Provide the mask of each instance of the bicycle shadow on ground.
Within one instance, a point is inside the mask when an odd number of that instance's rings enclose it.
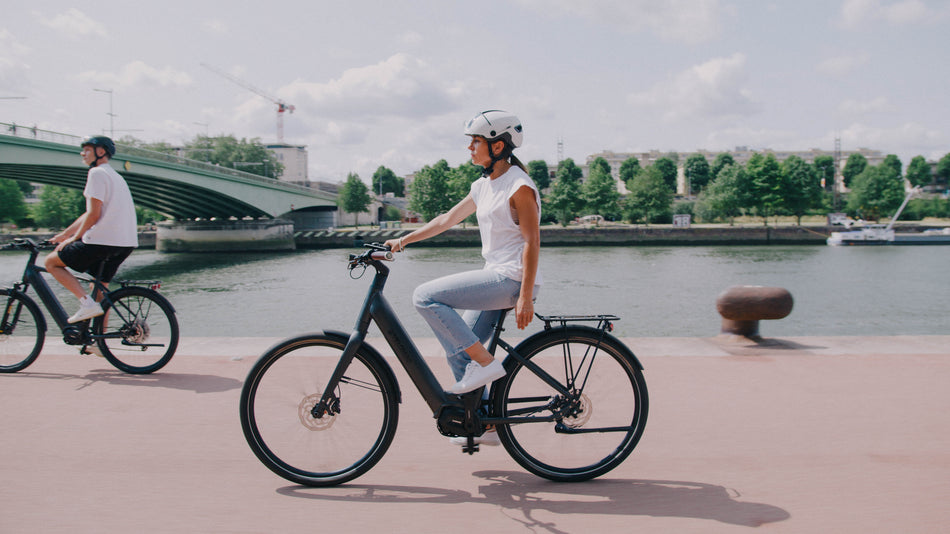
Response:
[[[45,372],[36,372],[22,371],[18,373],[7,375],[11,378],[33,378],[68,381],[73,380],[82,382],[75,389],[80,390],[96,384],[143,387],[156,387],[195,392],[199,394],[206,393],[219,393],[239,389],[243,386],[243,381],[232,378],[213,375],[158,372],[152,374],[136,375],[123,373],[114,369],[92,370],[83,375],[75,374],[61,374]]]
[[[527,527],[557,533],[564,532],[549,521],[541,521],[533,518],[538,511],[563,515],[578,514],[688,518],[709,520],[739,526],[756,527],[789,519],[790,513],[773,505],[740,501],[738,492],[722,486],[696,482],[659,480],[599,479],[581,483],[557,483],[538,478],[528,473],[507,471],[480,471],[473,474],[486,480],[488,484],[479,487],[479,495],[473,495],[466,491],[427,487],[353,484],[330,488],[313,488],[301,486],[280,487],[277,492],[282,495],[305,499],[370,503],[405,503],[444,504],[483,503],[502,507],[519,515],[509,517]]]

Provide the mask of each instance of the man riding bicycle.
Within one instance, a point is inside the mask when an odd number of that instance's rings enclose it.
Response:
[[[80,309],[68,319],[69,324],[79,322],[104,314],[100,304],[88,295],[80,282],[66,267],[98,277],[105,286],[112,280],[119,266],[138,245],[135,207],[127,183],[108,163],[115,153],[115,145],[109,137],[97,136],[85,139],[81,144],[81,159],[89,168],[83,194],[86,199],[86,211],[64,230],[49,240],[57,245],[56,249],[45,258],[45,267],[54,278],[80,300]]]

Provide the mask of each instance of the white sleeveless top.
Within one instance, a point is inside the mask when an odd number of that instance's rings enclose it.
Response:
[[[473,183],[471,187],[471,195],[476,205],[476,212],[482,244],[482,255],[486,262],[484,268],[498,273],[506,277],[520,282],[523,278],[523,270],[522,257],[525,243],[519,227],[514,221],[509,201],[514,194],[523,186],[528,186],[533,190],[538,206],[538,216],[540,217],[540,196],[536,186],[527,174],[517,166],[512,166],[506,173],[493,180],[484,176]],[[538,272],[535,283],[541,285],[541,276]]]

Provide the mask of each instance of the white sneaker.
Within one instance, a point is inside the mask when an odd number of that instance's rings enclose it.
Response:
[[[466,393],[487,385],[504,376],[506,373],[502,364],[497,358],[488,365],[483,367],[478,363],[474,361],[470,362],[466,367],[463,377],[449,389],[449,392],[456,394]]]
[[[490,430],[484,433],[480,436],[474,437],[474,445],[496,446],[500,446],[500,440],[496,431]],[[450,438],[450,443],[459,446],[467,446],[467,437],[459,436],[461,437],[454,437]]]
[[[95,302],[90,306],[81,305],[79,310],[67,320],[70,324],[79,322],[103,315],[104,312],[98,302]]]

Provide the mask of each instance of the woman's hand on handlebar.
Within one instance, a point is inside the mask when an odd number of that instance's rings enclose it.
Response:
[[[388,247],[392,252],[402,252],[405,248],[403,242],[403,238],[396,239],[392,239],[385,241],[384,245]]]

